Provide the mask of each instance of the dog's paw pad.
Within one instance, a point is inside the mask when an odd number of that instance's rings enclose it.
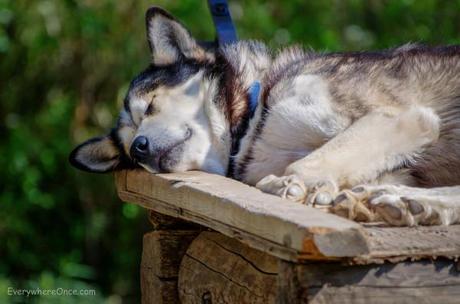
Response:
[[[417,224],[418,219],[413,215],[420,214],[420,211],[423,212],[423,207],[417,202],[406,198],[403,200],[399,195],[391,194],[385,194],[374,198],[369,202],[374,211],[381,216],[383,220],[392,225],[397,226],[412,226]]]
[[[452,212],[448,212],[443,202],[436,198],[421,196],[412,197],[402,196],[397,199],[392,198],[392,201],[383,201],[379,204],[384,206],[392,205],[394,209],[398,209],[401,215],[399,218],[395,211],[388,212],[388,210],[381,209],[377,211],[390,224],[398,226],[432,225],[450,225],[453,221]],[[384,196],[381,200],[386,198]]]
[[[408,197],[401,197],[400,199],[407,205],[409,212],[413,215],[418,215],[423,213],[424,211],[425,213],[425,208],[421,203],[416,200],[407,198]]]
[[[394,205],[390,203],[384,202],[376,204],[372,205],[375,211],[381,215],[386,221],[390,222],[401,221],[403,215],[402,208],[399,206]]]

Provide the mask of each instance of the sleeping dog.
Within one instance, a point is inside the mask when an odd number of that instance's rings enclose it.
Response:
[[[383,221],[400,226],[449,224],[460,223],[460,152],[460,46],[430,48],[416,45],[406,45],[399,48],[377,52],[333,53],[317,53],[292,46],[272,54],[262,42],[241,41],[212,49],[201,46],[181,23],[164,10],[154,7],[146,12],[147,38],[151,52],[151,61],[147,68],[131,81],[116,127],[107,135],[91,139],[76,147],[70,156],[71,163],[78,168],[93,172],[107,172],[115,169],[141,166],[152,173],[197,170],[233,177],[267,192],[298,202],[314,206],[326,206],[334,213],[358,221]]]

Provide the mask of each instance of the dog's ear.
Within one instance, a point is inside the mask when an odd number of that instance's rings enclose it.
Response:
[[[191,35],[189,31],[178,21],[166,11],[157,7],[152,7],[146,11],[146,17],[147,37],[153,58],[153,63],[157,65],[166,65],[173,64],[182,58],[193,59],[200,61],[205,61],[210,59],[211,54],[206,52]]]
[[[112,171],[116,168],[120,161],[120,154],[118,149],[110,135],[93,138],[77,146],[71,153],[69,157],[70,163],[75,167],[82,170],[90,172],[103,173]]]

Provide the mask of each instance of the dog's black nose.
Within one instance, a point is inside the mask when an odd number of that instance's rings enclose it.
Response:
[[[132,158],[138,161],[141,161],[146,159],[149,155],[149,143],[148,139],[144,136],[138,136],[133,142],[130,149],[130,153]]]

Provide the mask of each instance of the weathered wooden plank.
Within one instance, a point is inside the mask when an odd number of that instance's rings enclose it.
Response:
[[[444,257],[457,258],[460,254],[460,225],[446,226],[427,227],[423,226],[413,227],[369,227],[365,229],[367,236],[366,238],[369,246],[369,255],[358,256],[354,260],[359,263],[379,262],[386,259],[396,261],[409,257],[413,260],[426,257]]]
[[[339,263],[307,264],[302,265],[285,262],[280,262],[279,280],[284,285],[279,285],[278,303],[326,303],[330,304],[341,303],[459,303],[460,295],[460,274],[454,261],[444,259],[435,261],[405,262],[396,264],[386,263],[382,265],[364,265],[344,266]]]
[[[288,260],[309,259],[333,259],[339,257],[348,257],[368,253],[368,249],[359,224],[316,209],[286,201],[278,197],[263,193],[257,189],[224,177],[200,172],[191,172],[153,175],[141,170],[123,171],[117,175],[118,191],[122,200],[133,202],[156,211],[192,221],[206,226],[233,237],[240,236],[240,240],[259,249]]]
[[[298,265],[296,267],[300,282],[307,282],[309,288],[322,286],[325,284],[332,286],[343,286],[347,285],[377,287],[397,287],[401,288],[416,287],[450,286],[455,285],[460,286],[460,273],[457,269],[455,262],[450,260],[442,259],[433,261],[429,260],[418,261],[416,262],[387,263],[380,265],[357,265],[349,266],[338,263],[312,264]]]
[[[460,297],[460,290],[459,286],[444,286],[440,287],[436,286],[432,287],[416,288],[417,287],[403,288],[392,287],[388,288],[355,286],[337,287],[330,287],[324,286],[316,296],[308,301],[309,304],[333,304],[337,303],[344,304],[366,304],[370,303],[375,304],[405,304],[431,304],[435,303],[444,304],[458,304]]]
[[[199,303],[274,303],[276,294],[277,259],[262,252],[253,249],[233,239],[214,232],[203,232],[192,243],[182,261],[179,275],[178,286],[180,299],[182,304]]]
[[[153,175],[143,171],[120,171],[116,176],[119,195],[122,200],[132,202],[152,210],[178,218],[184,219],[213,229],[231,237],[236,238],[252,247],[289,261],[310,260],[335,260],[345,258],[351,263],[381,263],[386,260],[397,261],[409,258],[414,259],[437,256],[450,257],[458,257],[460,253],[460,225],[450,226],[393,228],[387,227],[364,226],[312,208],[292,203],[271,195],[265,194],[254,188],[224,177],[200,172],[188,172],[177,174],[165,174]]]
[[[158,212],[174,217],[186,219],[193,222],[204,226],[209,227],[226,235],[241,241],[249,245],[253,248],[260,250],[281,258],[292,261],[296,261],[298,259],[299,253],[295,250],[258,237],[237,228],[233,227],[199,216],[194,213],[173,206],[164,202],[144,197],[133,193],[125,192],[119,194],[122,200],[133,202],[135,201],[142,205],[142,202],[147,201],[148,204],[152,204],[151,208]]]

